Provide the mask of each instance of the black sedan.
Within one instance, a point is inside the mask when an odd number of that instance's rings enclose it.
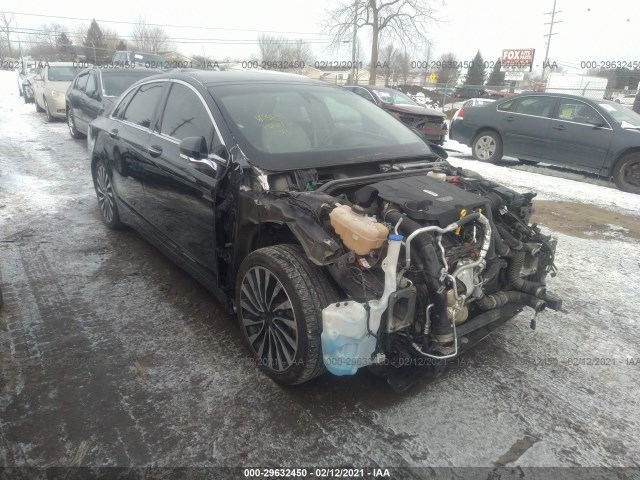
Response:
[[[640,115],[625,106],[609,101],[562,94],[531,93],[512,97],[506,100],[483,106],[465,108],[464,119],[455,124],[451,132],[451,138],[471,147],[475,159],[487,162],[496,162],[506,155],[515,157],[528,164],[541,162],[569,167],[595,173],[614,180],[619,189],[640,194]]]
[[[401,370],[406,365],[437,366],[461,353],[527,306],[537,311],[561,306],[560,299],[547,290],[544,279],[554,268],[555,240],[529,224],[533,193],[519,194],[470,172],[448,165],[419,135],[372,103],[341,88],[300,76],[273,72],[201,72],[169,73],[142,80],[123,93],[111,111],[91,123],[88,138],[92,175],[102,217],[108,228],[131,225],[212,291],[236,315],[247,347],[258,367],[282,384],[300,384],[328,370],[337,375],[353,375],[359,367],[377,365],[376,372],[397,380],[399,389],[419,369]],[[492,217],[492,208],[506,213]]]
[[[91,66],[78,74],[66,92],[66,116],[70,134],[74,138],[85,138],[89,123],[111,107],[118,96],[134,83],[141,79],[161,73],[157,70],[146,68],[102,68]]]

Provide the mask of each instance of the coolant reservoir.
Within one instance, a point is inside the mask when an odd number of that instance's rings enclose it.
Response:
[[[446,174],[442,172],[433,171],[429,171],[427,174],[427,176],[441,181],[445,181],[446,179]]]
[[[390,231],[382,224],[368,217],[354,213],[349,206],[343,205],[338,205],[330,214],[330,221],[332,226],[347,248],[359,255],[367,255],[371,250],[379,248],[383,245]]]

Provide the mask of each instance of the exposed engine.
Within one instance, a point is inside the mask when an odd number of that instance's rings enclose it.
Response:
[[[546,290],[545,280],[548,274],[555,275],[554,257],[556,240],[541,233],[537,225],[529,225],[534,193],[520,194],[477,175],[442,162],[435,168],[422,173],[392,172],[391,178],[368,182],[330,182],[322,189],[335,199],[323,205],[321,217],[327,229],[331,228],[349,252],[338,261],[331,263],[328,268],[335,280],[349,296],[350,300],[324,308],[322,341],[325,364],[335,374],[352,374],[363,365],[383,362],[395,366],[404,366],[417,357],[443,359],[456,357],[476,337],[486,335],[493,325],[512,317],[526,306],[531,307],[536,315],[546,308],[561,309],[561,300]],[[530,326],[535,329],[535,315]]]

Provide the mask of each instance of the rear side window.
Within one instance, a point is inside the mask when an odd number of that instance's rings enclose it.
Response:
[[[151,122],[162,93],[164,84],[162,83],[149,83],[141,86],[137,91],[131,100],[121,112],[119,112],[118,118],[125,120],[145,128],[151,128]]]
[[[116,107],[113,112],[112,116],[115,118],[122,119],[122,113],[133,96],[137,91],[137,89],[133,89],[128,93]]]
[[[179,83],[173,83],[163,115],[161,133],[176,139],[181,140],[187,137],[204,137],[207,141],[210,148],[214,130],[212,122],[209,116],[208,112],[203,103],[193,90]]]
[[[95,72],[91,71],[89,74],[85,90],[88,95],[92,95],[96,93],[97,87],[97,81]]]
[[[536,96],[534,97],[526,97],[519,99],[515,107],[510,110],[514,112],[527,115],[543,117],[549,117],[551,113],[556,100],[554,97],[540,96]]]
[[[497,109],[500,111],[511,111],[515,103],[515,100],[509,100],[511,101],[504,102],[498,105]]]

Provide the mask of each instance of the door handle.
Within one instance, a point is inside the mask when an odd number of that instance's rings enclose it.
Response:
[[[504,118],[505,121],[510,122],[514,120],[514,117],[512,116],[508,116]]]
[[[113,128],[109,133],[110,137],[113,138],[118,138],[118,129]]]
[[[155,158],[161,155],[163,151],[163,150],[160,146],[156,145],[152,145],[148,147],[147,146],[147,151],[150,155],[150,156]]]
[[[567,129],[566,128],[564,125],[558,124],[560,125],[556,125],[551,128],[553,128],[557,130],[561,130],[560,131]]]

